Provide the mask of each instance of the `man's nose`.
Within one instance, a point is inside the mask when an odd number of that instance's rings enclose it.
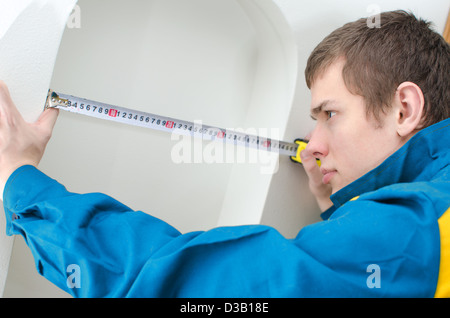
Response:
[[[316,127],[306,138],[307,140],[309,136],[309,141],[305,150],[310,155],[316,158],[321,160],[328,155],[328,151],[327,140],[325,134],[319,129],[321,128]]]

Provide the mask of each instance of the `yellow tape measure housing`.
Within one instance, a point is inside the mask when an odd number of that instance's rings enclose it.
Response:
[[[302,164],[300,154],[306,147],[308,142],[302,139],[297,139],[294,141],[298,146],[296,156],[292,156],[290,157],[292,161]],[[316,161],[319,167],[321,165],[320,160],[316,159]]]

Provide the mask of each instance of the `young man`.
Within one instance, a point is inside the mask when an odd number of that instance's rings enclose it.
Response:
[[[74,194],[36,169],[58,114],[48,109],[34,125],[25,124],[16,110],[4,84],[0,85],[0,181],[5,182],[4,203],[7,220],[7,234],[22,234],[33,253],[38,271],[54,283],[75,296],[92,297],[439,297],[450,296],[450,146],[449,92],[450,46],[424,22],[405,12],[389,12],[381,14],[381,28],[368,28],[365,18],[346,25],[332,33],[312,52],[305,75],[312,94],[311,116],[318,122],[301,157],[310,180],[310,187],[324,213],[324,221],[304,227],[294,239],[286,239],[270,227],[259,225],[219,228],[204,232],[182,234],[164,222],[141,212],[135,212],[104,194]],[[78,269],[79,283],[67,284],[72,268]],[[320,168],[315,162],[321,160]]]

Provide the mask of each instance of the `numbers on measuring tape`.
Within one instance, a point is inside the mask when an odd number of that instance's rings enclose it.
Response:
[[[110,109],[94,105],[87,104],[81,103],[78,106],[78,102],[72,103],[69,99],[68,104],[68,106],[76,109],[83,110],[89,112],[101,114],[106,114],[106,115],[110,114]]]
[[[246,146],[273,151],[289,152],[289,154],[295,154],[297,149],[297,145],[248,134],[240,132],[213,127],[170,118],[133,110],[111,105],[99,103],[70,96],[63,96],[67,102],[67,110],[85,114],[100,118],[112,120],[114,121],[163,130],[171,132],[188,134],[205,139],[224,141]]]

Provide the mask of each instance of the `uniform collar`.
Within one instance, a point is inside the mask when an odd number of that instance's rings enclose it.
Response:
[[[392,184],[417,181],[423,181],[430,180],[436,173],[450,162],[450,144],[448,141],[450,137],[450,119],[447,119],[421,130],[417,133],[403,146],[376,168],[337,192],[330,197],[336,209],[348,201],[362,194],[373,191]],[[447,160],[440,159],[445,157]]]

